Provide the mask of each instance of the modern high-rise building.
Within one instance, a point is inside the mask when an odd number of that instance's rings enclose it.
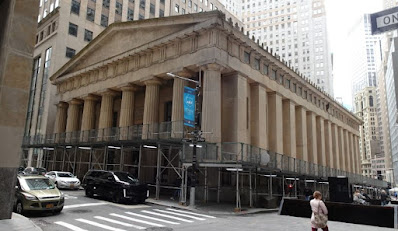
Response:
[[[352,93],[353,99],[356,94],[362,90],[367,87],[373,87],[377,86],[376,75],[376,69],[381,59],[381,53],[380,36],[375,35],[371,35],[371,29],[370,18],[369,14],[365,14],[353,25],[348,36],[348,43],[350,48],[352,72]]]
[[[360,128],[360,134],[359,147],[361,159],[362,173],[364,176],[371,177],[376,177],[372,175],[371,161],[376,155],[380,156],[379,140],[378,131],[378,124],[376,110],[376,87],[367,87],[355,94],[355,114],[364,121]]]
[[[34,52],[34,59],[28,109],[24,136],[38,136],[53,133],[56,110],[56,89],[48,80],[54,73],[98,35],[111,23],[121,21],[131,21],[207,11],[220,10],[235,23],[241,27],[242,23],[229,13],[219,1],[215,0],[115,0],[40,0],[39,6],[38,27]],[[40,164],[43,150],[36,149],[24,150],[24,158],[28,166],[36,166]]]
[[[333,80],[331,68],[331,58],[328,45],[325,5],[324,0],[242,0],[241,7],[241,18],[247,31],[267,47],[272,49],[272,52],[278,55],[290,65],[296,69],[326,92],[333,96]]]

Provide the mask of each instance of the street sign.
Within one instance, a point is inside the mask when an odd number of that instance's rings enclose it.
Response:
[[[370,16],[371,24],[372,35],[379,34],[388,31],[394,30],[398,28],[398,7],[394,7],[386,10],[371,14]]]
[[[183,101],[184,109],[184,125],[192,127],[195,127],[195,108],[196,90],[185,86],[184,89]]]

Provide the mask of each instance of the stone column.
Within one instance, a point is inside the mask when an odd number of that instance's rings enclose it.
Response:
[[[356,156],[357,174],[362,174],[361,164],[361,160],[359,148],[359,137],[355,135],[355,144],[354,144],[356,148]]]
[[[203,89],[202,114],[202,131],[206,132],[203,136],[207,142],[217,143],[221,142],[221,105],[221,75],[222,67],[217,64],[208,64],[204,70]]]
[[[110,134],[111,129],[113,120],[113,111],[114,97],[116,94],[116,92],[109,90],[104,91],[100,94],[102,95],[100,111],[99,122],[98,128],[99,128],[98,134],[98,138],[101,140],[107,140]]]
[[[68,104],[64,102],[59,102],[57,105],[57,112],[55,126],[55,132],[56,134],[63,133],[65,132],[66,128],[67,114]]]
[[[318,164],[318,165],[327,166],[325,151],[325,137],[324,120],[321,116],[317,116],[316,119],[316,127],[317,145]]]
[[[283,100],[283,111],[282,115],[283,119],[283,153],[294,158],[296,158],[296,134],[295,113],[295,107],[294,103],[290,100],[286,99],[287,100]]]
[[[142,139],[155,139],[158,132],[159,114],[159,93],[161,82],[159,78],[154,78],[146,81],[145,82],[146,87],[145,94],[144,112],[143,119],[143,126]]]
[[[339,149],[340,143],[338,131],[338,127],[337,125],[333,123],[332,126],[332,146],[333,160],[334,164],[333,165],[335,169],[339,169],[341,168],[340,161],[340,147]]]
[[[349,159],[350,157],[350,161],[351,165],[350,163],[351,172],[354,173],[356,172],[355,162],[356,156],[354,149],[354,145],[353,134],[350,132],[348,132],[350,148],[350,154]]]
[[[252,84],[250,92],[251,93],[250,100],[250,108],[251,114],[250,118],[251,140],[252,145],[259,147],[259,148],[268,149],[267,123],[267,93],[265,87],[258,84]]]
[[[268,133],[269,141],[269,149],[274,152],[281,154],[285,153],[284,152],[283,147],[283,132],[282,109],[282,96],[280,95],[276,92],[270,92],[272,93],[268,93],[268,118],[269,135]]]
[[[69,142],[76,138],[77,135],[73,133],[79,130],[79,106],[81,105],[81,101],[76,99],[74,99],[67,103],[69,104],[68,111],[66,129],[66,142]]]
[[[81,101],[76,99],[74,99],[68,102],[69,105],[68,110],[66,129],[66,132],[71,132],[78,131],[79,119],[79,106],[81,105]]]
[[[172,119],[171,117],[172,124],[171,137],[174,138],[183,138],[183,131],[184,127],[183,123],[184,119],[184,111],[183,96],[184,92],[185,80],[180,79],[178,78],[174,78],[173,87],[172,111]],[[179,73],[180,76],[188,78],[192,76],[187,73]]]
[[[122,92],[122,96],[120,112],[120,116],[119,127],[126,127],[131,126],[133,125],[134,109],[135,97],[134,93],[137,89],[136,87],[132,86],[125,86],[121,88]]]
[[[344,171],[347,171],[346,166],[346,157],[345,142],[343,129],[342,127],[338,127],[339,139],[340,139],[339,142],[340,146],[339,144],[340,162],[340,169]]]
[[[349,135],[347,130],[345,128],[344,130],[345,147],[346,166],[346,171],[348,172],[352,172],[351,167],[351,162],[350,155],[351,157],[350,146]]]
[[[311,111],[307,111],[306,117],[307,123],[307,133],[308,153],[308,161],[312,163],[317,164],[318,162],[317,152],[316,127],[316,119],[315,114]]]
[[[89,131],[95,128],[95,110],[96,102],[98,99],[97,97],[92,95],[87,95],[89,96],[84,97],[84,102],[82,119],[81,130],[82,131],[81,138],[82,141],[87,142],[89,137]]]
[[[329,120],[325,120],[325,150],[326,160],[327,166],[331,168],[335,168],[334,161],[334,157],[332,146],[332,132],[331,121]]]
[[[307,139],[307,135],[306,114],[306,110],[304,107],[300,106],[296,106],[295,113],[296,133],[296,146],[297,158],[308,162],[308,150],[307,143],[308,143]]]

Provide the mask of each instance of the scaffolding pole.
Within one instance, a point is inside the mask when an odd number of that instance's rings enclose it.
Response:
[[[249,171],[249,204],[250,208],[253,207],[252,194],[252,173],[250,168]]]
[[[282,194],[283,192],[282,198],[286,197],[285,196],[285,179],[283,174],[282,176]]]
[[[54,153],[53,158],[52,169],[54,170],[55,169],[55,165],[57,152],[56,148],[54,148],[53,153]]]
[[[73,174],[76,175],[77,175],[76,172],[76,166],[77,152],[77,148],[79,147],[75,146],[75,151],[74,155],[75,153],[74,157],[73,170]]]
[[[137,176],[138,174],[138,179],[141,180],[142,180],[141,177],[141,170],[142,154],[142,145],[140,145],[139,152],[138,168],[138,172]]]
[[[205,189],[204,202],[207,203],[208,201],[208,186],[207,182],[208,184],[207,179],[207,167],[205,167],[205,175],[204,173],[205,180],[204,185]]]
[[[63,149],[63,153],[62,168],[61,167],[62,171],[65,171],[64,167],[65,163],[66,153],[66,148],[64,145]]]
[[[123,167],[124,161],[124,150],[123,145],[121,145],[120,154],[120,169],[119,167],[120,171],[124,171],[123,170],[124,165]]]
[[[268,185],[269,193],[269,198],[271,201],[272,197],[272,173],[270,173],[269,178],[269,187]]]
[[[236,168],[236,203],[235,212],[237,212],[241,211],[240,202],[239,186],[239,170],[240,169]]]
[[[220,199],[221,183],[221,168],[218,168],[218,179],[217,194],[217,203],[220,203]]]
[[[156,200],[159,200],[160,194],[160,169],[161,155],[160,144],[158,144],[158,148],[157,163],[157,168],[156,185]]]

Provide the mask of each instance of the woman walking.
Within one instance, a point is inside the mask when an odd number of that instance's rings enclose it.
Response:
[[[311,223],[312,227],[312,231],[317,231],[319,227],[320,228],[324,231],[328,231],[327,220],[328,220],[327,216],[328,212],[327,208],[325,204],[322,200],[322,195],[319,191],[315,191],[313,194],[314,199],[310,200],[310,205],[312,210]]]

